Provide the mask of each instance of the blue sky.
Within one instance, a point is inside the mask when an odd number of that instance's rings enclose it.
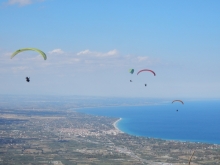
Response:
[[[0,37],[0,75],[1,79],[0,94],[35,94],[76,95],[105,96],[173,98],[220,98],[220,45],[220,14],[219,10],[220,1],[214,0],[186,0],[182,1],[170,0],[141,0],[137,1],[131,0],[92,0],[67,0],[63,1],[59,0],[3,0],[0,4],[0,18],[1,22]],[[37,53],[31,52],[22,53],[10,60],[10,55],[18,48],[35,47],[40,49],[46,53],[48,58],[45,62]],[[137,71],[146,68],[156,71],[156,77],[149,73],[144,73],[137,76]],[[24,82],[26,75],[31,77],[31,83]],[[134,68],[135,72],[132,76],[127,72],[130,68]],[[132,84],[128,81],[132,79]],[[147,83],[147,88],[143,85]]]

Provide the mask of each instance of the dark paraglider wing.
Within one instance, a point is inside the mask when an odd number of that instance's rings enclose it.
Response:
[[[179,102],[183,104],[185,103],[181,100],[173,100],[172,103],[177,102]]]

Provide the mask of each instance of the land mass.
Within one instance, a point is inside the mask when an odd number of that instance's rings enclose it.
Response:
[[[136,165],[140,164],[159,165],[171,165],[188,164],[190,156],[195,151],[191,161],[191,165],[196,165],[200,164],[209,165],[215,165],[220,164],[220,145],[200,143],[171,141],[159,139],[139,137],[126,134],[117,129],[116,122],[120,119],[84,114],[73,110],[88,107],[113,106],[124,106],[156,104],[164,100],[160,100],[148,99],[147,103],[145,99],[130,99],[82,97],[77,96],[73,97],[39,96],[18,96],[0,95],[0,164],[9,165],[20,165],[24,164],[33,165],[49,165],[53,164],[60,165]]]
[[[187,163],[193,151],[195,151],[191,164],[202,164],[209,165],[220,164],[220,146],[213,144],[186,142],[170,141],[158,139],[132,136],[122,132],[114,127],[114,123],[120,119],[89,115],[70,110],[50,110],[40,109],[36,110],[30,109],[23,110],[15,109],[0,109],[0,164],[40,164],[44,165],[51,164],[58,164],[84,165],[88,164],[95,165],[108,165],[112,164],[125,165],[150,164],[154,165],[165,164],[171,164],[175,165]]]

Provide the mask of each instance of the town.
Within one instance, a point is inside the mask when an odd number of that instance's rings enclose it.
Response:
[[[0,164],[59,164],[78,164],[82,165],[91,164],[109,164],[130,165],[139,164],[166,165],[170,164],[174,165],[183,164],[188,164],[189,158],[195,150],[195,153],[190,164],[197,165],[195,164],[216,165],[220,163],[220,145],[191,142],[186,142],[170,141],[159,139],[132,136],[122,132],[114,127],[114,123],[119,119],[85,114],[72,110],[51,110],[39,109],[35,110],[31,109],[25,109],[25,110],[2,108],[0,115]]]

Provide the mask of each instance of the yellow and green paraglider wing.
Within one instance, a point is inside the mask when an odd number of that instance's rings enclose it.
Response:
[[[26,51],[35,51],[41,54],[45,61],[47,58],[46,54],[42,51],[36,48],[23,48],[21,49],[20,49],[16,51],[11,55],[11,59],[16,55],[21,52]]]

